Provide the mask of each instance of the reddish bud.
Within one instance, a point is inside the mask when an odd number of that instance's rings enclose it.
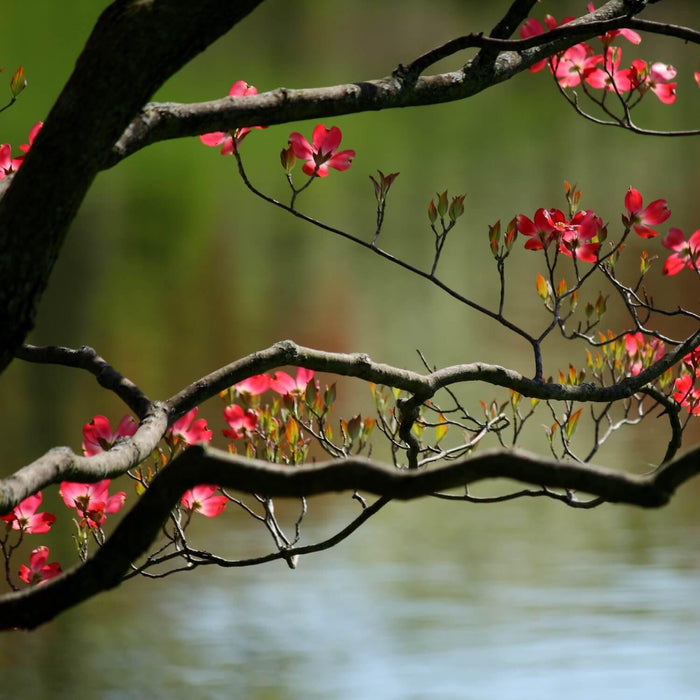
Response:
[[[379,203],[383,202],[394,180],[398,177],[399,173],[391,173],[385,176],[382,171],[378,170],[378,179],[375,179],[372,175],[369,176],[373,183],[376,197]]]
[[[23,66],[20,66],[15,72],[12,77],[10,83],[10,87],[13,97],[17,97],[27,86],[27,82]]]
[[[464,214],[464,200],[466,195],[461,195],[453,198],[450,204],[448,212],[450,220],[453,222],[458,218]]]
[[[438,214],[436,207],[433,201],[429,202],[428,212],[428,216],[431,224],[435,224]]]
[[[443,218],[447,212],[448,208],[448,204],[447,189],[437,195],[438,197],[437,211],[440,217]]]
[[[290,145],[288,148],[282,150],[280,154],[280,158],[283,169],[288,173],[294,168],[296,161],[296,157],[294,153],[293,149]]]

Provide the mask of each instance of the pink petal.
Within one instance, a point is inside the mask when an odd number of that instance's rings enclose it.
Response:
[[[335,154],[332,158],[327,161],[327,165],[337,170],[342,171],[349,168],[353,159],[355,156],[355,150],[345,150]]]
[[[229,91],[229,96],[247,96],[256,95],[258,92],[256,86],[248,85],[244,80],[239,80],[234,83],[231,87]]]
[[[126,496],[125,492],[119,492],[108,498],[106,503],[104,507],[104,513],[115,513],[119,511],[124,505]]]
[[[31,552],[30,557],[30,566],[33,571],[38,571],[45,565],[49,555],[49,551],[48,547],[44,546],[40,546]]]
[[[666,221],[670,216],[672,212],[668,209],[666,200],[662,199],[658,199],[649,204],[642,213],[642,223],[647,224],[655,225]]]
[[[282,396],[292,392],[296,387],[296,383],[292,377],[283,371],[279,371],[274,374],[270,383],[273,390]]]
[[[661,63],[662,62],[656,62],[651,65],[649,73],[651,78],[654,82],[666,82],[675,78],[677,71],[673,66]]]
[[[321,153],[326,154],[333,153],[338,147],[342,139],[342,135],[340,129],[334,126],[329,130],[327,131],[319,149]],[[316,128],[314,131],[314,143],[316,136]],[[323,125],[320,126],[325,129]]]
[[[253,395],[260,395],[269,389],[270,383],[270,377],[266,374],[261,374],[252,376],[234,385],[234,387],[237,393],[247,393]]]
[[[662,271],[662,275],[673,275],[677,274],[683,270],[686,264],[686,261],[674,253],[668,257],[664,264]]]
[[[202,502],[201,506],[198,510],[201,514],[207,517],[216,517],[222,513],[227,505],[228,499],[224,496],[211,496]]]
[[[296,381],[297,387],[303,390],[313,378],[314,374],[314,371],[309,369],[299,367],[297,371]]]
[[[653,92],[663,104],[673,104],[676,99],[676,83],[666,83],[658,85],[651,88]]]
[[[224,132],[212,132],[200,135],[199,138],[203,144],[211,147],[215,147],[221,144],[228,136],[228,134]]]
[[[125,415],[120,422],[113,437],[127,437],[132,436],[136,432],[138,425],[131,415]]]
[[[662,245],[668,249],[679,252],[686,243],[684,235],[681,230],[675,227],[670,227],[667,235],[661,241]]]
[[[528,18],[520,28],[519,32],[521,37],[523,39],[538,35],[544,33],[544,29],[538,19],[534,18]]]
[[[311,147],[307,140],[298,132],[293,132],[289,137],[288,141],[291,146],[296,157],[305,160],[313,159],[313,152]]]
[[[625,196],[625,207],[630,215],[635,214],[642,210],[643,200],[639,191],[631,187],[630,186]]]

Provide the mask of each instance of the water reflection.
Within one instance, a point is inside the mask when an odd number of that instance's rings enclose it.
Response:
[[[642,697],[693,698],[700,638],[700,615],[695,604],[700,594],[700,564],[694,544],[700,527],[682,511],[692,505],[688,500],[647,518],[649,528],[644,536],[635,523],[637,510],[610,507],[590,514],[577,530],[576,514],[554,504],[531,503],[485,508],[463,508],[433,503],[392,507],[338,548],[304,559],[295,573],[281,563],[246,570],[197,572],[160,582],[136,582],[101,597],[32,634],[7,635],[2,638],[5,688],[24,688],[26,698],[49,692],[54,697],[73,697],[78,689],[84,695],[109,698],[142,696],[167,697],[336,698],[443,698]],[[225,544],[226,532],[214,536]]]

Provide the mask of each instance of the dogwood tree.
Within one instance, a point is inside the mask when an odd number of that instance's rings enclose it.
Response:
[[[150,3],[117,0],[102,13],[53,109],[41,122],[27,123],[27,144],[0,146],[0,369],[13,361],[64,365],[88,373],[124,403],[126,416],[96,416],[83,427],[83,455],[58,446],[0,481],[0,508],[6,529],[0,539],[8,591],[0,600],[0,627],[28,629],[133,576],[160,577],[206,565],[240,567],[280,559],[294,569],[302,555],[335,546],[393,500],[435,497],[464,503],[541,496],[578,509],[614,502],[649,508],[663,506],[700,468],[698,448],[678,456],[685,428],[700,411],[700,310],[656,304],[646,276],[653,265],[662,265],[663,284],[698,283],[700,234],[673,226],[670,203],[633,187],[619,193],[619,211],[601,212],[572,183],[565,183],[561,202],[536,202],[529,211],[506,212],[476,240],[490,251],[499,292],[489,305],[477,300],[469,281],[454,284],[439,272],[452,230],[464,224],[465,195],[438,187],[421,207],[422,225],[434,244],[432,255],[420,266],[384,244],[385,212],[393,204],[399,172],[368,172],[376,201],[376,226],[358,231],[353,221],[329,224],[304,208],[305,193],[354,167],[354,145],[332,121],[337,115],[463,100],[526,71],[550,74],[553,88],[584,120],[645,135],[690,136],[699,131],[659,132],[636,122],[636,106],[653,99],[673,110],[677,86],[697,91],[700,75],[681,75],[662,57],[643,57],[638,48],[645,34],[662,34],[697,46],[699,30],[646,19],[647,1],[612,0],[575,18],[539,15],[535,0],[504,2],[500,21],[481,32],[455,37],[382,75],[343,85],[260,91],[243,76],[232,76],[228,95],[200,104],[148,103],[156,88],[221,35],[232,29],[262,1],[156,0]],[[393,367],[361,354],[336,353],[284,341],[215,369],[168,397],[152,398],[93,349],[24,344],[62,244],[95,176],[158,141],[198,137],[214,158],[228,157],[249,192],[311,226],[360,247],[393,269],[432,285],[530,348],[530,373],[488,363],[489,353],[438,369],[425,357],[416,369]],[[187,529],[200,517],[218,518],[224,528],[227,510],[241,509],[271,534],[271,553],[252,559],[229,559],[191,545]],[[649,416],[661,416],[667,425],[668,440],[651,473],[634,464],[598,465],[597,456],[604,443]],[[279,146],[280,192],[265,192],[248,174],[245,146],[268,126],[309,119],[309,128],[291,132]],[[358,514],[345,528],[321,542],[301,542],[309,496],[345,490],[358,504]],[[543,314],[535,319],[518,318],[508,311],[509,279],[517,254],[536,257],[539,269],[528,290]],[[319,372],[365,381],[376,408],[371,415],[335,416],[336,384],[318,378]],[[49,537],[57,517],[74,517],[77,563],[52,561]],[[515,489],[486,499],[469,492],[471,483],[499,477],[521,482]],[[196,412],[209,399],[222,402],[221,447],[212,447],[213,429]],[[570,364],[553,372],[546,351],[555,336],[571,342]],[[292,528],[282,528],[274,510],[278,498],[297,499],[299,514]],[[42,491],[56,487],[67,510],[58,514],[42,511]],[[543,430],[546,456],[520,449],[523,434]],[[605,313],[612,302],[620,305],[625,319],[609,329]],[[457,391],[461,385],[478,383],[476,410]],[[26,86],[22,69],[11,80],[11,104]],[[432,66],[445,58],[454,62],[452,72],[429,75]],[[642,253],[629,263],[630,241],[643,241]],[[33,547],[27,561],[18,560],[19,545],[30,541]],[[459,52],[474,48],[477,54],[464,64]],[[104,524],[125,514],[108,535]]]

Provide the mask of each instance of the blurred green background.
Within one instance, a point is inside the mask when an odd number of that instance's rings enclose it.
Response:
[[[697,486],[691,483],[673,504],[657,514],[610,507],[582,514],[539,501],[481,508],[430,502],[391,507],[338,550],[302,561],[297,574],[277,565],[244,572],[207,572],[155,584],[133,582],[70,613],[35,634],[0,639],[0,663],[12,682],[36,692],[81,688],[107,698],[129,695],[126,672],[157,696],[195,689],[215,697],[229,682],[246,697],[358,697],[355,682],[375,683],[378,697],[527,697],[521,686],[497,685],[489,669],[506,668],[502,683],[528,672],[534,697],[568,686],[558,656],[590,659],[566,670],[590,686],[596,682],[644,692],[657,687],[681,692],[698,650],[697,613],[676,600],[699,590]],[[165,398],[216,367],[284,338],[327,350],[367,352],[376,360],[420,370],[417,347],[437,366],[481,360],[533,372],[528,346],[428,285],[351,244],[295,220],[252,196],[238,179],[234,161],[192,139],[154,145],[98,177],[69,235],[45,296],[31,343],[91,346],[153,398]],[[370,173],[401,172],[391,192],[382,245],[417,265],[429,266],[432,245],[425,208],[435,192],[466,193],[466,213],[449,238],[439,274],[460,291],[489,306],[496,305],[497,277],[487,243],[488,225],[543,206],[564,208],[563,180],[579,183],[585,208],[594,208],[616,232],[627,187],[639,188],[647,202],[664,196],[674,214],[669,222],[689,233],[698,228],[698,145],[695,139],[643,138],[583,121],[558,95],[548,74],[524,74],[461,103],[335,118],[347,147],[358,153],[351,168],[314,184],[301,200],[302,211],[370,239],[375,215]],[[192,102],[221,97],[240,78],[264,90],[329,85],[381,77],[425,51],[463,33],[490,30],[508,3],[360,1],[350,4],[309,1],[269,2],[163,86],[154,100]],[[24,143],[31,124],[45,117],[105,3],[7,0],[3,8],[4,38],[0,61],[7,77],[22,62],[30,85],[15,107],[2,115],[2,142]],[[78,371],[14,363],[0,379],[5,475],[59,443],[79,449],[82,425],[98,412],[119,420],[123,407]],[[677,103],[668,108],[649,95],[636,112],[639,124],[660,130],[698,127],[700,92],[691,77],[700,60],[696,47],[647,36],[637,50],[622,43],[625,56],[670,62],[679,69]],[[315,121],[274,127],[248,135],[241,148],[250,176],[263,191],[286,199],[286,182],[277,157],[292,130],[310,136]],[[533,332],[547,324],[533,285],[541,260],[518,244],[509,262],[509,314]],[[666,439],[653,420],[622,435],[605,457],[641,465],[660,459]],[[201,527],[208,546],[237,544],[231,557],[266,551],[270,544],[241,518],[230,517],[230,529]],[[689,273],[661,281],[660,261],[648,281],[660,301],[697,307],[698,285]],[[683,626],[670,655],[642,674],[626,676],[627,658],[651,651],[634,645],[666,638],[675,624]],[[644,16],[698,27],[697,3],[665,0]],[[345,496],[317,503],[315,528],[331,531],[353,512]],[[547,349],[545,374],[584,360],[583,348],[554,342]],[[366,385],[340,383],[344,415],[368,408]],[[536,16],[581,13],[584,2],[541,3]],[[224,426],[216,403],[202,409],[216,433]],[[51,549],[69,562],[72,548],[67,535]],[[531,447],[547,450],[539,426],[549,417],[537,418]],[[472,52],[436,65],[435,71],[455,70]],[[502,398],[486,388],[464,400]],[[467,667],[476,685],[467,692],[460,680]],[[612,306],[605,328],[623,323]],[[448,680],[428,693],[433,672]],[[46,503],[60,509],[54,489],[45,492]],[[274,680],[262,672],[269,667],[285,670]],[[668,590],[680,591],[670,608]],[[664,256],[655,240],[647,248]],[[542,649],[534,659],[524,649]]]

